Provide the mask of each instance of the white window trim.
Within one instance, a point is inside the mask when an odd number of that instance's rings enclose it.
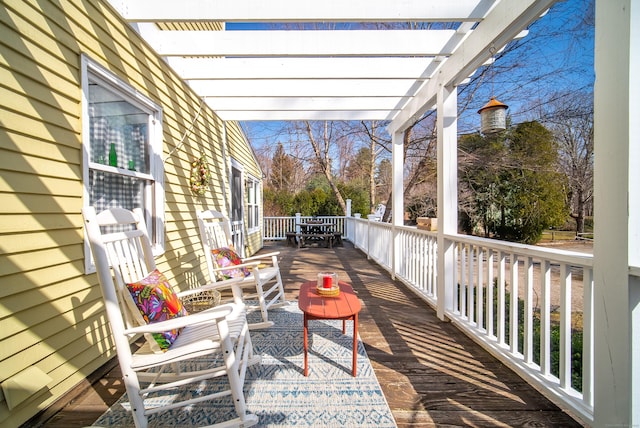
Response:
[[[153,119],[149,125],[150,157],[150,175],[137,172],[125,172],[125,174],[141,178],[153,178],[154,182],[153,186],[145,186],[145,201],[150,201],[143,207],[145,214],[145,221],[149,230],[154,257],[164,253],[165,243],[164,237],[165,209],[164,166],[162,159],[162,113],[162,108],[157,104],[123,81],[114,74],[83,53],[81,57],[82,117],[83,129],[82,133],[83,189],[83,206],[89,206],[89,169],[103,169],[108,170],[110,167],[90,162],[90,136],[89,127],[90,119],[88,106],[89,74],[93,78],[121,95],[128,101],[153,115]],[[85,273],[88,274],[96,271],[87,238],[84,242],[85,266]]]
[[[254,223],[254,227],[248,229],[248,233],[254,233],[260,231],[260,218],[261,204],[262,200],[261,195],[260,180],[250,174],[246,174],[245,182],[249,184],[245,186],[245,190],[249,191],[249,186],[253,188],[254,192],[254,199],[253,203],[247,200],[247,210],[249,215],[253,215],[254,207],[257,207],[258,213]]]

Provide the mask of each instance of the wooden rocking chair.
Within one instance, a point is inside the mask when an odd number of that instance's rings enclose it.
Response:
[[[240,258],[233,248],[230,223],[227,217],[220,212],[211,210],[205,211],[197,210],[196,214],[200,231],[200,236],[211,281],[222,280],[229,277],[238,277],[242,279],[241,286],[244,290],[251,287],[251,292],[243,294],[243,301],[257,301],[257,304],[247,304],[247,312],[260,310],[263,321],[249,324],[250,329],[268,328],[274,324],[268,318],[268,310],[273,307],[278,307],[289,304],[285,299],[284,289],[278,263],[278,251],[247,258]]]
[[[175,294],[169,287],[166,279],[156,268],[141,210],[108,209],[96,215],[93,206],[82,210],[86,230],[95,262],[106,310],[136,427],[141,428],[147,427],[147,417],[152,414],[230,395],[238,417],[210,426],[252,426],[258,422],[257,416],[247,413],[243,388],[247,366],[260,362],[260,357],[254,355],[246,318],[246,313],[237,280],[214,283],[202,288],[207,289],[234,287],[235,302],[214,307],[195,314],[187,314],[182,308],[180,299],[185,293]],[[227,389],[183,399],[153,407],[144,400],[180,386],[226,375],[228,379]],[[142,333],[148,341],[136,353],[131,351],[130,339]],[[207,366],[180,371],[181,364],[192,360],[194,366]],[[185,294],[193,294],[202,290],[187,290]]]

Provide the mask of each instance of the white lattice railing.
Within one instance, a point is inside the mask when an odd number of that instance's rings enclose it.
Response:
[[[393,276],[409,286],[419,296],[440,311],[468,335],[564,409],[568,409],[585,421],[593,421],[593,256],[586,254],[461,235],[442,235],[443,245],[453,248],[451,261],[439,263],[447,271],[438,273],[438,257],[445,257],[438,252],[438,234],[407,226],[395,226],[385,223],[351,217],[341,218],[344,237]],[[577,366],[572,365],[572,354],[581,354]],[[296,218],[288,218],[290,230],[295,226]],[[581,349],[573,349],[579,342],[580,333],[582,337]],[[574,378],[583,380],[576,386]]]

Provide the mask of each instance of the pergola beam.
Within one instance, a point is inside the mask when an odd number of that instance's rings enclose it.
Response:
[[[272,110],[261,111],[255,110],[229,111],[219,110],[215,112],[220,118],[226,121],[232,120],[241,121],[289,121],[306,120],[329,121],[333,120],[340,121],[347,121],[376,120],[381,121],[388,120],[389,111],[373,110],[340,110],[328,111],[306,110],[290,110],[286,111]]]
[[[239,79],[399,79],[423,79],[429,76],[424,72],[432,62],[433,58],[416,57],[408,58],[349,58],[345,57],[319,58],[294,58],[290,57],[270,58],[212,58],[190,57],[167,57],[167,62],[181,77],[187,80],[197,79],[216,80]]]
[[[416,86],[422,83],[410,79],[380,80],[382,79],[347,80],[316,80],[295,79],[291,80],[193,80],[189,81],[190,86],[201,96],[206,97],[337,97],[402,97],[410,95],[412,90],[416,90]]]
[[[201,21],[246,22],[436,22],[480,21],[496,0],[457,0],[453,1],[431,0],[406,0],[400,1],[378,0],[325,0],[321,1],[299,0],[272,0],[268,1],[254,0],[181,0],[178,4],[173,0],[111,0],[111,3],[125,19],[131,22]]]
[[[248,99],[244,97],[208,97],[204,99],[214,111],[240,111],[249,109],[258,111],[277,110],[285,111],[304,110],[330,111],[343,110],[360,110],[381,111],[398,110],[407,101],[408,97],[287,97],[252,97]]]
[[[284,30],[264,31],[161,31],[153,24],[146,23],[138,26],[140,33],[161,56],[326,56],[424,56],[451,55],[453,47],[451,41],[456,35],[455,30],[374,30],[288,31]]]

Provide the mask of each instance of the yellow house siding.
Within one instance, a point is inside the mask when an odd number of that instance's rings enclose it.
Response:
[[[248,173],[259,179],[261,178],[261,172],[258,165],[255,161],[254,153],[253,152],[248,144],[244,144],[245,138],[238,124],[234,122],[229,122],[227,125],[227,134],[230,141],[229,150],[231,156],[242,163],[245,168],[245,173]]]
[[[157,259],[158,265],[179,288],[194,287],[207,279],[194,213],[196,208],[225,210],[227,170],[223,156],[223,123],[196,96],[105,2],[93,0],[67,0],[60,2],[25,0],[0,0],[0,172],[0,351],[0,382],[34,365],[53,379],[42,394],[32,396],[10,412],[0,392],[0,427],[18,426],[52,403],[114,355],[96,276],[84,274],[84,235],[80,210],[83,204],[82,124],[81,55],[85,54],[163,108],[163,158],[165,162],[165,253]],[[190,162],[205,153],[212,172],[212,186],[205,196],[194,196],[189,189]],[[237,124],[230,122],[227,143],[232,152],[252,175],[258,168]]]

